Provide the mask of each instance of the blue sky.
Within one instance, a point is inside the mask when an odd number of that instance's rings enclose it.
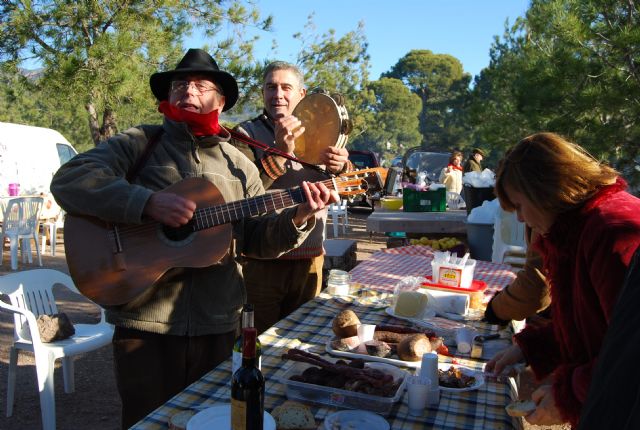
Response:
[[[502,35],[506,19],[512,25],[518,16],[525,15],[530,0],[339,0],[264,0],[255,2],[263,14],[274,15],[273,33],[260,33],[261,40],[256,46],[256,58],[261,59],[268,58],[295,62],[295,57],[300,48],[299,42],[292,37],[294,33],[303,31],[308,16],[313,12],[316,34],[323,34],[331,28],[335,29],[337,38],[357,28],[358,22],[363,21],[371,59],[370,80],[378,79],[381,73],[388,71],[400,58],[413,49],[428,49],[436,53],[453,55],[461,61],[465,71],[475,76],[489,63],[489,49],[495,35]],[[199,47],[207,42],[197,37],[187,40],[186,47]],[[272,40],[277,40],[278,50],[272,51]]]

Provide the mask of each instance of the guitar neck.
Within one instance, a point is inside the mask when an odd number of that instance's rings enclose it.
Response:
[[[251,198],[209,207],[197,209],[193,217],[191,224],[193,231],[198,231],[220,225],[235,222],[248,217],[252,217],[297,205],[306,201],[305,194],[301,187],[296,187],[284,190],[266,193],[262,195]],[[331,179],[321,182],[331,190],[336,190],[335,182]]]

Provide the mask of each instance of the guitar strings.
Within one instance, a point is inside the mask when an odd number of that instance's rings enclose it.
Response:
[[[251,210],[252,201],[254,206],[258,210],[258,200],[263,200],[262,205],[265,207],[266,213],[279,209],[290,207],[295,205],[296,201],[291,195],[299,193],[303,203],[305,201],[303,192],[301,187],[296,187],[277,193],[267,193],[250,199],[231,202],[215,206],[207,207],[196,210],[192,219],[199,228],[204,221],[208,223],[204,228],[225,224],[234,220],[231,216],[227,222],[225,216],[233,211],[236,216],[235,220],[244,218],[244,208],[252,217]],[[119,237],[124,238],[139,235],[142,233],[157,229],[159,222],[148,222],[143,224],[119,226],[118,231]],[[269,210],[266,204],[266,199],[271,197],[272,205],[276,206],[273,200],[274,194],[279,195],[281,201],[282,207]],[[335,186],[337,181],[348,181],[341,177],[320,181],[326,186],[331,189],[339,190],[341,188]],[[114,238],[116,233],[110,229],[107,234],[110,239]],[[224,222],[213,222],[214,215],[217,220],[221,218]],[[243,216],[239,218],[237,216],[239,210]],[[210,220],[212,225],[208,225]]]

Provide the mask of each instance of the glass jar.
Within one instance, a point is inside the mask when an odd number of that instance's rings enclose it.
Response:
[[[350,276],[348,272],[341,270],[333,269],[329,271],[329,276],[327,282],[327,292],[332,295],[338,295],[336,296],[346,295],[350,295]]]

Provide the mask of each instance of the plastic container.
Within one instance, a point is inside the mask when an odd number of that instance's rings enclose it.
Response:
[[[8,195],[11,196],[18,196],[19,194],[19,189],[20,185],[17,183],[10,183],[8,186]]]
[[[403,189],[403,211],[408,212],[446,212],[447,196],[445,187],[431,191],[419,191],[408,188]]]
[[[384,197],[380,199],[380,204],[381,208],[389,210],[400,210],[403,204],[403,198],[397,197]]]
[[[471,257],[478,260],[488,261],[492,261],[493,239],[494,233],[493,224],[488,224],[472,223],[466,222],[467,232],[467,240]]]
[[[290,400],[297,400],[351,409],[362,409],[374,412],[386,416],[390,414],[394,404],[400,400],[406,385],[407,372],[395,366],[383,363],[366,363],[365,366],[378,369],[392,375],[395,381],[402,381],[393,397],[383,397],[340,389],[289,380],[292,376],[301,374],[306,369],[313,366],[306,363],[296,362],[282,377],[281,382],[285,387],[286,396]]]
[[[469,307],[473,309],[481,309],[484,307],[483,303],[484,293],[487,287],[485,282],[478,280],[473,280],[469,288],[452,287],[432,282],[432,278],[426,278],[421,287],[427,290],[433,289],[434,290],[441,290],[465,294],[469,294]]]
[[[329,270],[329,276],[327,280],[327,292],[332,295],[340,296],[349,295],[351,291],[350,290],[350,276],[348,272],[341,270],[335,269]]]
[[[479,187],[477,188],[467,184],[463,185],[463,198],[466,206],[467,214],[469,214],[473,208],[483,205],[481,204],[486,200],[492,200],[496,198],[493,187]]]
[[[473,276],[477,260],[468,258],[464,266],[457,264],[447,262],[447,263],[436,262],[434,259],[431,263],[432,269],[432,277],[434,282],[448,286],[455,287],[469,288],[473,280]]]

